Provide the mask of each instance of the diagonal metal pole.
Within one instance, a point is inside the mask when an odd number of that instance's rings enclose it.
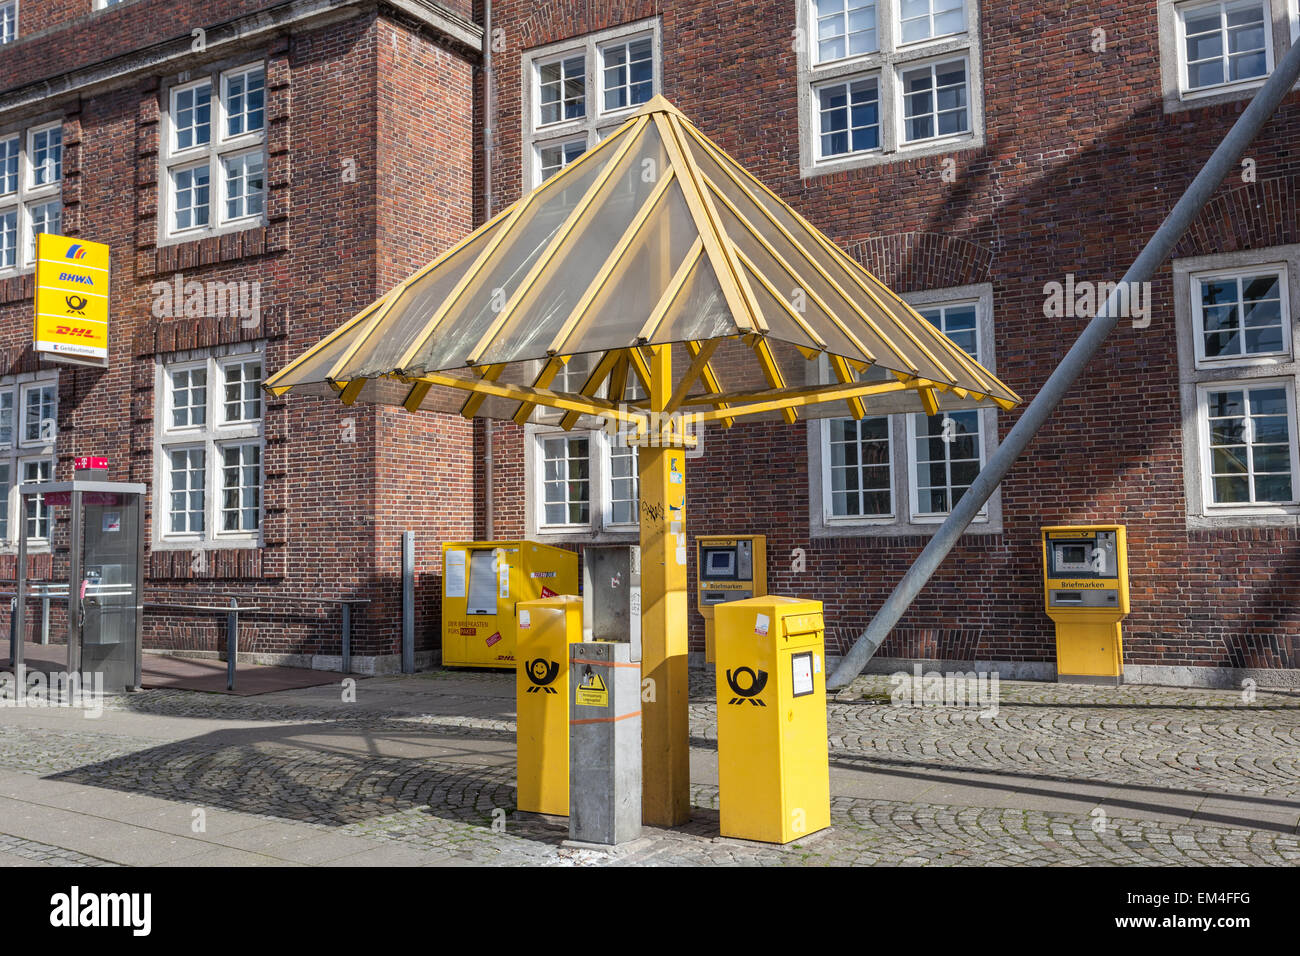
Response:
[[[827,689],[843,688],[857,676],[922,589],[1015,462],[1070,389],[1118,322],[1117,303],[1138,285],[1148,282],[1224,179],[1300,77],[1300,43],[1293,44],[1268,81],[1264,84],[1093,318],[935,534],[830,677]]]

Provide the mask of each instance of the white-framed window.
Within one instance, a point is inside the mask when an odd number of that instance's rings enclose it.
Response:
[[[1290,44],[1300,37],[1300,11],[1295,0],[1157,0],[1162,101],[1166,113],[1249,98],[1263,84]]]
[[[970,131],[969,86],[965,57],[900,69],[900,84],[903,102],[902,117],[903,128],[901,138],[903,142],[911,143],[964,134]]]
[[[261,62],[213,72],[172,85],[165,93],[161,152],[163,171],[159,230],[163,239],[181,239],[257,226],[265,221],[266,173],[266,128],[265,67]]]
[[[815,58],[817,63],[825,63],[875,52],[879,49],[877,9],[877,0],[814,0],[815,31]]]
[[[971,0],[801,0],[797,7],[797,52],[801,122],[801,172],[804,177],[916,155],[928,155],[982,144],[983,138],[979,20],[979,4]]]
[[[996,435],[996,409],[950,409],[934,415],[908,413],[822,420],[808,429],[813,475],[821,478],[814,490],[811,518],[814,534],[903,534],[929,531],[943,519],[968,489],[986,461]],[[992,288],[985,285],[908,296],[919,313],[980,363],[992,369]],[[979,513],[974,528],[978,531],[995,531],[1000,525],[1000,498],[996,493]]]
[[[832,519],[891,519],[895,516],[893,434],[889,416],[869,416],[859,420],[849,418],[828,420],[823,426],[824,460],[822,479],[828,517]]]
[[[0,275],[16,273],[34,266],[36,235],[43,232],[59,232],[62,228],[63,131],[61,120],[23,129],[15,129],[0,134]]]
[[[1300,467],[1297,445],[1295,379],[1283,379],[1218,382],[1198,386],[1198,417],[1202,430],[1203,451],[1202,468],[1206,508],[1275,505],[1297,505],[1296,480]]]
[[[880,83],[878,75],[856,77],[846,81],[836,80],[815,87],[818,112],[818,158],[824,158],[879,150],[881,146],[880,100]]]
[[[94,9],[105,9],[112,6],[117,5],[123,2],[123,0],[94,0]]]
[[[58,431],[58,389],[56,373],[43,372],[25,374],[0,380],[0,547],[10,551],[16,549],[18,528],[26,526],[29,547],[41,548],[48,546],[51,509],[38,498],[32,499],[20,515],[17,489],[18,484],[52,480]]]
[[[530,535],[587,539],[605,534],[636,533],[638,528],[639,493],[638,488],[638,449],[601,430],[576,430],[567,432],[551,427],[529,425],[528,435],[531,451],[527,470]]]
[[[1180,37],[1179,52],[1181,62],[1183,91],[1193,92],[1261,80],[1271,71],[1273,59],[1271,8],[1268,0],[1216,0],[1210,3],[1190,3],[1178,9]]]
[[[1268,356],[1285,355],[1291,353],[1291,321],[1285,264],[1270,264],[1255,268],[1196,274],[1192,278],[1192,306],[1195,325],[1196,364],[1202,367]]]
[[[1287,246],[1173,261],[1182,418],[1184,471],[1188,527],[1201,528],[1276,525],[1294,526],[1300,519],[1300,497],[1296,485],[1299,470],[1300,440],[1297,436],[1297,390],[1300,368],[1294,353],[1297,330],[1297,277],[1300,273],[1300,246]]]
[[[901,44],[914,43],[963,32],[966,28],[964,0],[899,0],[899,39]]]
[[[259,545],[262,522],[264,411],[260,387],[265,375],[265,358],[260,346],[243,346],[177,354],[158,361],[156,388],[158,407],[155,455],[158,495],[155,501],[155,548],[214,547],[246,547]]]
[[[657,18],[578,37],[526,53],[523,64],[523,155],[524,188],[531,189],[563,168],[619,126],[628,116],[662,89],[660,26]]]
[[[8,2],[0,2],[0,46],[15,41],[18,36],[17,18],[18,14],[18,0],[8,0]]]

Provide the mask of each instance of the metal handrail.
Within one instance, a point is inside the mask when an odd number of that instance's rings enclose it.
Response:
[[[242,613],[276,613],[276,608],[238,604],[240,599],[287,601],[303,604],[339,605],[341,609],[341,669],[344,674],[351,673],[351,630],[353,605],[368,605],[372,600],[361,598],[303,598],[288,596],[219,593],[205,592],[194,596],[200,597],[227,598],[230,606],[220,606],[143,601],[140,605],[142,611],[147,608],[216,613],[225,613],[227,617],[227,678],[228,690],[234,690],[238,647],[238,616]],[[25,597],[41,599],[42,605],[41,645],[48,644],[49,604],[52,599],[67,599],[69,595],[69,582],[33,583]],[[10,645],[18,638],[14,630],[16,616],[12,612],[18,596],[16,590],[0,593],[0,599],[8,599],[10,603]],[[193,591],[176,588],[146,588],[149,593],[183,593],[193,595]],[[17,585],[15,581],[2,582]]]

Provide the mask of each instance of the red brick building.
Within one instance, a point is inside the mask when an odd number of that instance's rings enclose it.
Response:
[[[567,544],[635,540],[632,454],[595,432],[558,438],[548,418],[522,428],[301,398],[245,400],[244,383],[284,363],[459,237],[589,147],[650,96],[661,92],[720,145],[1020,393],[1031,398],[1083,327],[1096,285],[1117,280],[1300,30],[1296,0],[1089,0],[1071,5],[967,0],[758,0],[746,4],[622,2],[443,4],[428,0],[175,3],[20,0],[13,41],[0,46],[0,150],[15,141],[19,184],[0,197],[0,417],[11,389],[10,483],[49,464],[63,478],[76,454],[107,453],[112,477],[151,485],[149,588],[260,594],[283,610],[247,621],[254,654],[338,655],[335,597],[365,598],[354,649],[366,668],[391,666],[399,645],[400,532],[415,531],[419,545],[417,650],[436,650],[440,541],[493,535]],[[1041,608],[1040,526],[1113,521],[1128,526],[1133,612],[1124,626],[1129,680],[1231,684],[1261,668],[1274,684],[1300,677],[1300,482],[1296,346],[1300,300],[1300,226],[1296,204],[1300,110],[1291,96],[1198,221],[881,651],[875,666],[893,669],[901,659],[997,665],[1003,676],[1051,677],[1054,629]],[[832,654],[861,630],[1018,413],[962,413],[956,442],[937,441],[941,421],[918,416],[707,431],[703,456],[690,462],[690,533],[766,533],[770,590],[824,600]],[[114,246],[112,365],[105,372],[42,364],[31,353],[28,235],[52,227]],[[149,645],[211,651],[216,623],[154,618]],[[28,408],[41,420],[51,409],[57,398],[57,440],[23,444]],[[59,176],[28,176],[48,169],[52,130],[61,135]],[[210,315],[213,288],[241,306]],[[12,260],[3,260],[6,217],[13,214]],[[692,607],[693,649],[702,648],[702,622]]]

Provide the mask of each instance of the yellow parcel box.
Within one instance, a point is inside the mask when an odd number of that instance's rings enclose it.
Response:
[[[517,789],[517,808],[522,811],[568,816],[569,810],[569,645],[583,642],[583,599],[570,594],[518,603],[516,607]]]
[[[784,844],[830,826],[823,608],[820,602],[771,595],[716,605],[716,673],[720,818],[722,836]]]
[[[515,608],[516,602],[578,592],[578,561],[576,553],[527,541],[450,542],[443,545],[442,662],[446,666],[515,668]]]

